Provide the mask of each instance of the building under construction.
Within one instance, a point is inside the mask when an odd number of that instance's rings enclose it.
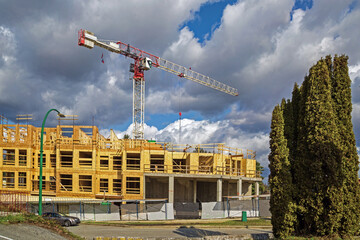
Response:
[[[119,139],[112,130],[108,138],[102,136],[96,126],[57,125],[53,128],[45,128],[43,144],[44,148],[43,163],[43,196],[75,198],[87,198],[111,200],[134,200],[167,199],[168,203],[177,202],[199,202],[222,201],[224,196],[230,196],[251,195],[251,187],[254,183],[258,195],[258,183],[262,180],[256,170],[255,154],[251,151],[243,151],[239,149],[227,147],[223,144],[179,145],[142,140]],[[0,175],[2,179],[1,190],[19,191],[34,195],[39,195],[40,141],[41,129],[32,125],[10,124],[0,124],[0,149],[3,153],[0,157]]]

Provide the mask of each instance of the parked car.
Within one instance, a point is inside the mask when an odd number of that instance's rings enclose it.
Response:
[[[54,220],[58,222],[62,225],[67,227],[77,225],[80,223],[80,219],[76,217],[68,216],[64,214],[55,212],[45,212],[47,213],[43,213],[42,217],[45,219]]]

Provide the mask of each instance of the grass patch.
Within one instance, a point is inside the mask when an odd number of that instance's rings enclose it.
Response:
[[[271,220],[265,219],[248,219],[248,221],[247,222],[243,222],[240,220],[229,220],[220,222],[216,222],[200,223],[200,225],[219,226],[271,226]]]
[[[0,216],[0,224],[15,224],[19,223],[30,224],[45,228],[55,232],[64,237],[68,239],[75,240],[83,240],[85,239],[81,237],[74,234],[65,228],[61,226],[58,222],[49,220],[45,220],[45,219],[37,215],[28,213],[20,213],[22,214],[17,214],[4,216]]]
[[[13,214],[15,215],[0,216],[0,224],[6,224],[23,223],[44,223],[45,221],[43,218],[38,216],[34,214]]]
[[[190,226],[188,225],[197,226],[230,226],[228,227],[235,226],[271,226],[271,220],[267,219],[248,219],[247,223],[240,220],[190,220],[185,222],[183,221],[172,220],[168,221],[123,221],[125,222],[119,221],[87,221],[83,223],[88,224],[99,225],[118,226],[162,226],[166,225],[171,226],[185,226],[183,225]]]

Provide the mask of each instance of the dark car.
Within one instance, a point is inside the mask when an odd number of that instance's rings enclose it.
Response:
[[[42,215],[44,219],[54,220],[58,222],[62,225],[67,227],[77,225],[80,223],[80,219],[76,217],[68,216],[61,213],[51,212],[47,212]]]

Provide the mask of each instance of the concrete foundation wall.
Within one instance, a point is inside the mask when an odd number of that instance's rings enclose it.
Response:
[[[163,178],[146,177],[146,182],[145,191],[146,199],[163,198],[168,198],[168,185],[169,183],[168,178],[163,177]]]
[[[222,195],[225,196],[237,196],[237,183],[229,182],[230,181],[225,181],[223,182],[222,191]]]
[[[198,181],[197,184],[197,199],[201,202],[216,202],[217,190],[217,183],[215,182],[202,182]]]
[[[175,202],[193,202],[193,191],[194,193],[193,186],[193,181],[188,179],[176,179],[175,177],[174,182],[174,198]]]

